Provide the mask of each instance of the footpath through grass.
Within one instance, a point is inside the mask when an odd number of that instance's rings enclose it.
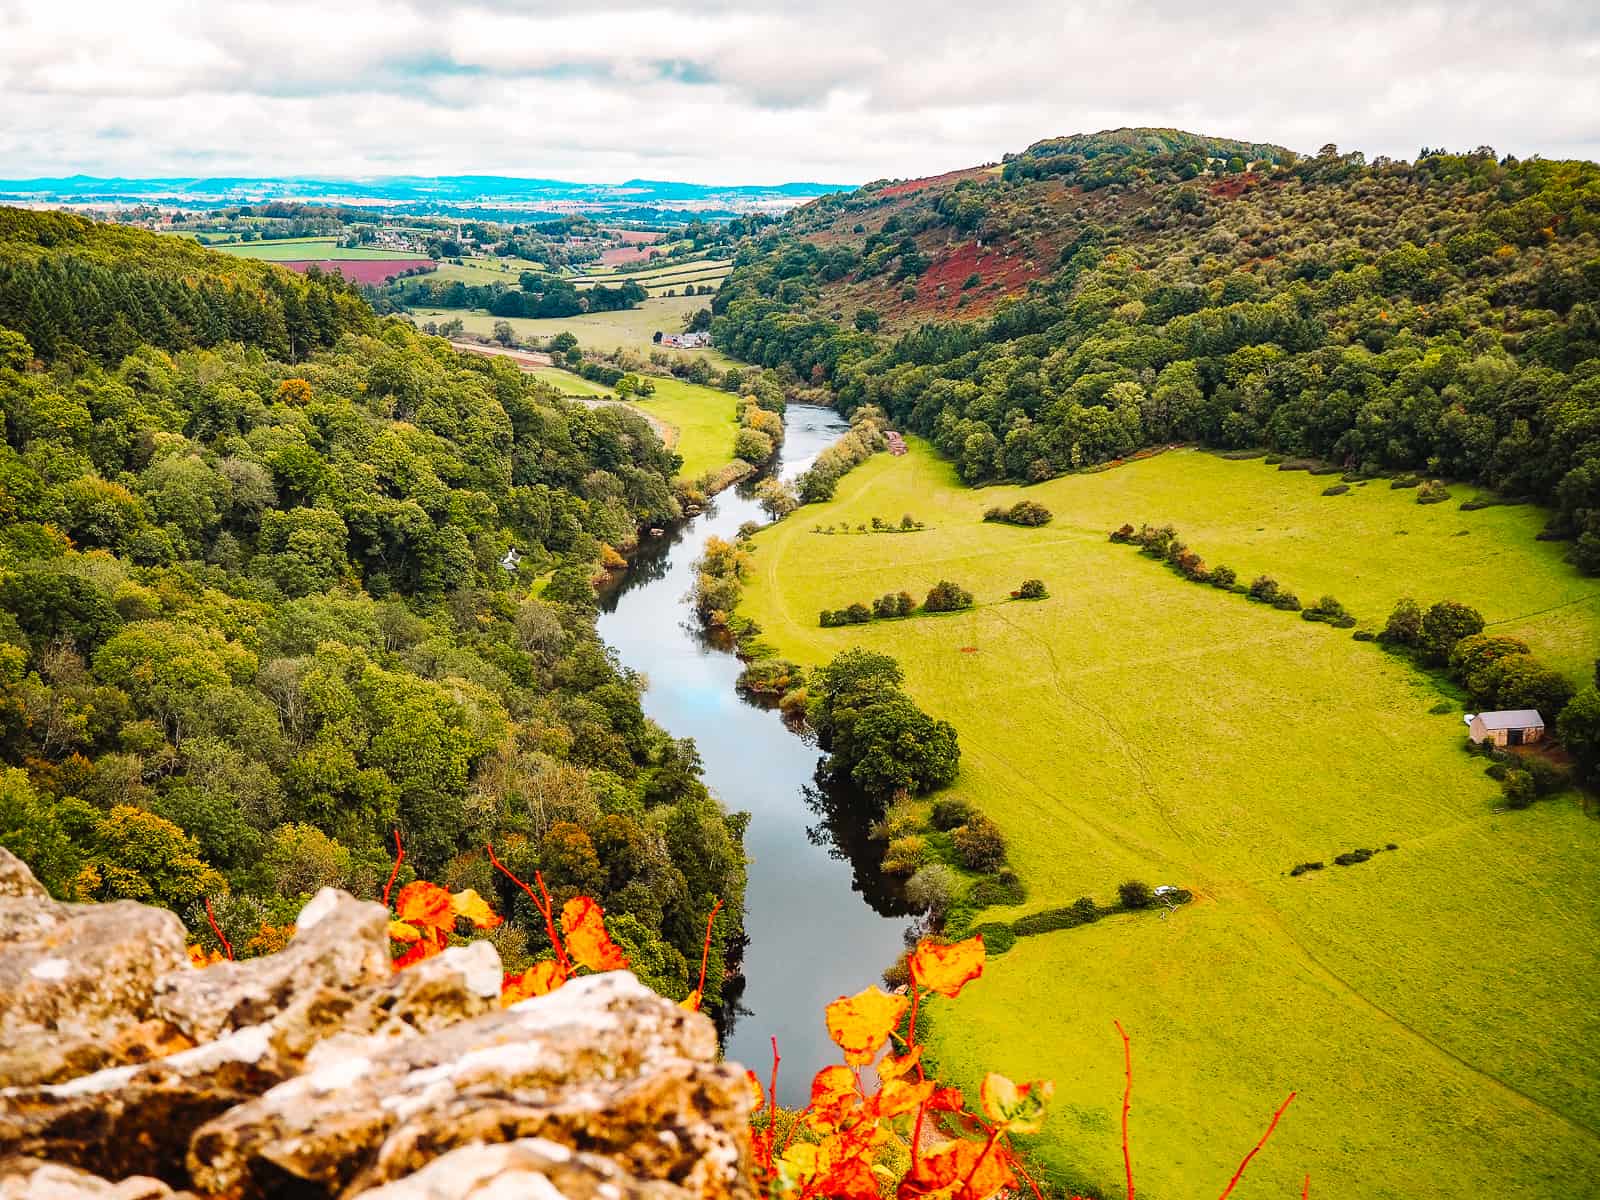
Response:
[[[1027,489],[968,490],[920,441],[905,458],[878,456],[843,479],[833,503],[807,507],[755,538],[755,571],[742,607],[781,653],[813,665],[854,644],[895,654],[917,701],[960,731],[964,763],[955,789],[1001,823],[1030,900],[999,920],[1091,895],[1105,904],[1126,877],[1190,887],[1197,901],[1165,919],[1145,913],[1023,939],[989,964],[982,984],[935,1014],[932,1046],[957,1083],[975,1089],[984,1070],[1056,1079],[1058,1102],[1036,1149],[1043,1162],[1089,1189],[1119,1191],[1121,1058],[1112,1018],[1126,1025],[1135,1044],[1134,1144],[1141,1195],[1181,1198],[1218,1190],[1286,1093],[1300,1096],[1236,1197],[1298,1196],[1303,1171],[1312,1172],[1312,1194],[1401,1198],[1582,1195],[1600,1171],[1600,942],[1600,827],[1569,796],[1498,814],[1498,788],[1463,750],[1459,712],[1431,713],[1441,694],[1408,665],[1343,632],[1189,582],[1104,536],[1122,521],[1172,522],[1208,562],[1274,576],[1308,602],[1327,591],[1375,626],[1399,595],[1469,601],[1576,675],[1586,674],[1600,640],[1600,587],[1561,562],[1561,547],[1533,540],[1544,518],[1533,509],[1424,506],[1382,481],[1324,498],[1330,480],[1187,451]],[[919,597],[941,577],[973,590],[980,605],[970,612],[822,630],[817,613],[905,588]],[[1035,530],[981,523],[983,510],[1024,494],[1055,511],[1053,523]],[[923,533],[827,537],[812,526],[911,515],[930,527]],[[1052,596],[1039,603],[1004,599],[1025,577],[1043,578]],[[1331,864],[1338,852],[1398,845],[1350,868]],[[1288,869],[1310,859],[1329,867],[1292,879]]]

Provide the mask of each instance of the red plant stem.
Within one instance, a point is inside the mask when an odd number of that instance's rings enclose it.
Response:
[[[706,928],[698,986],[697,990],[703,1002],[705,985],[710,947],[713,933],[713,921],[723,906],[723,900],[717,899],[707,918]]]
[[[1118,1020],[1113,1022],[1124,1044],[1125,1060],[1125,1088],[1122,1109],[1122,1148],[1125,1165],[1127,1200],[1135,1200],[1135,1190],[1130,1153],[1128,1128],[1132,1082],[1131,1065],[1131,1041]]]
[[[965,1192],[985,1160],[992,1151],[1002,1132],[1002,1128],[998,1126],[990,1130],[988,1138],[983,1149],[965,1178],[962,1185],[962,1191]]]
[[[555,927],[552,902],[542,879],[542,873],[536,871],[535,878],[543,898],[501,862],[496,856],[491,843],[486,846],[492,865],[519,887],[531,900],[545,921],[548,933],[557,957],[557,962],[564,973],[570,973],[570,964],[567,958],[563,943]]]
[[[1282,1115],[1296,1096],[1296,1092],[1291,1092],[1274,1114],[1265,1132],[1258,1143],[1245,1155],[1238,1168],[1218,1200],[1226,1200],[1242,1176],[1248,1164],[1255,1155],[1266,1143],[1275,1129]]]
[[[920,1157],[920,1145],[927,1102],[923,1100],[918,1106],[916,1118],[911,1145],[911,1173],[916,1174]]]
[[[222,945],[230,962],[234,960],[234,954],[231,945],[220,929],[215,919],[209,897],[207,897],[204,902],[206,912],[212,931]]]
[[[769,1090],[769,1127],[767,1133],[767,1169],[769,1174],[774,1171],[774,1156],[776,1133],[776,1084],[779,1066],[781,1060],[775,1035],[771,1039],[773,1059]]]
[[[1029,1186],[1036,1200],[1045,1200],[1038,1184],[1026,1169],[1021,1160],[1021,1156],[1015,1153],[1015,1148],[1011,1144],[1008,1137],[1007,1146],[1013,1150],[1013,1168]]]
[[[405,858],[405,854],[398,829],[393,830],[396,847],[396,859],[390,876],[383,890],[383,902],[387,910],[390,905],[390,898],[391,890],[396,880],[401,866]]]
[[[1308,1200],[1309,1194],[1309,1173],[1307,1173],[1304,1178],[1302,1194],[1302,1200]]]

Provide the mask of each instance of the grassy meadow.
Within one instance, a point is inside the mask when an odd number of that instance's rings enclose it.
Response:
[[[737,433],[736,398],[732,393],[664,377],[650,377],[657,390],[651,397],[629,400],[628,405],[658,421],[671,435],[664,440],[684,459],[679,475],[692,480],[733,462],[733,445]],[[565,395],[615,398],[611,389],[555,367],[533,372],[534,376],[560,389]]]
[[[986,1070],[1057,1081],[1053,1117],[1035,1144],[1041,1161],[1088,1189],[1119,1191],[1120,1018],[1135,1042],[1134,1154],[1141,1194],[1158,1199],[1217,1192],[1289,1090],[1300,1096],[1235,1196],[1296,1196],[1308,1170],[1314,1194],[1360,1197],[1579,1196],[1600,1171],[1600,1081],[1592,1067],[1600,1014],[1600,828],[1566,795],[1521,812],[1497,812],[1498,788],[1464,751],[1459,709],[1434,714],[1441,693],[1406,663],[1325,626],[1184,580],[1104,535],[1122,521],[1172,522],[1208,562],[1273,576],[1308,602],[1328,591],[1374,627],[1399,595],[1465,600],[1576,676],[1588,674],[1600,636],[1600,586],[1563,564],[1559,545],[1534,541],[1544,517],[1533,508],[1426,506],[1378,481],[1335,498],[1320,494],[1334,480],[1186,451],[1030,488],[966,489],[920,441],[905,458],[878,456],[842,479],[834,502],[806,507],[758,536],[743,608],[782,654],[814,665],[855,644],[896,655],[915,699],[961,731],[962,773],[954,788],[1000,822],[1030,900],[995,920],[1093,895],[1104,904],[1127,877],[1190,887],[1197,901],[1167,918],[1142,913],[1024,939],[989,964],[982,983],[934,1014],[932,1046],[953,1081],[974,1089]],[[941,577],[974,591],[973,611],[822,630],[817,612],[904,588],[919,597]],[[1056,519],[1037,530],[981,523],[984,509],[1024,495],[1048,505]],[[908,514],[928,524],[922,533],[823,536],[812,527]],[[1005,599],[1025,577],[1042,577],[1052,596],[1033,604]],[[1397,845],[1348,869],[1331,863],[1338,852]],[[1288,869],[1310,859],[1329,867],[1293,879]]]
[[[675,350],[654,344],[654,332],[680,332],[690,314],[709,305],[711,297],[654,297],[633,309],[580,315],[563,318],[497,318],[483,311],[418,308],[411,315],[416,324],[460,318],[469,332],[490,337],[498,320],[507,320],[519,338],[547,338],[569,330],[584,348],[602,352],[623,349],[646,355],[656,349],[687,360],[703,356],[720,370],[738,363],[713,349]]]

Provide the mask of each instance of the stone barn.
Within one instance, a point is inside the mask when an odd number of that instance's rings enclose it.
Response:
[[[1542,716],[1536,709],[1504,710],[1465,715],[1463,719],[1467,726],[1470,740],[1479,744],[1488,741],[1500,747],[1530,744],[1543,739],[1545,725]]]

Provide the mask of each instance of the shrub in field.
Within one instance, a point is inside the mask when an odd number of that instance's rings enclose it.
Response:
[[[1368,861],[1373,855],[1373,851],[1363,848],[1359,848],[1354,850],[1342,853],[1336,856],[1334,860],[1337,865],[1345,866],[1358,864]]]
[[[1430,480],[1421,484],[1417,490],[1416,503],[1424,505],[1440,503],[1450,499],[1451,495],[1447,487],[1440,480]]]
[[[1328,486],[1323,490],[1322,495],[1326,497],[1331,497],[1345,494],[1350,491],[1350,485],[1343,483]]]
[[[946,797],[935,801],[931,808],[930,822],[936,830],[949,831],[965,824],[975,816],[976,812],[967,800],[955,797]]]
[[[1128,880],[1119,885],[1118,890],[1119,899],[1123,907],[1130,909],[1142,909],[1150,906],[1153,901],[1153,892],[1149,885],[1139,880]]]
[[[1289,873],[1292,876],[1298,876],[1305,873],[1324,869],[1324,863],[1320,861],[1309,861],[1300,863],[1291,869]]]
[[[998,826],[987,817],[977,816],[951,832],[951,837],[959,862],[967,869],[986,873],[997,871],[1006,862],[1006,848],[1003,836]]]
[[[1301,603],[1295,594],[1286,590],[1281,590],[1272,601],[1273,607],[1288,611],[1300,611],[1302,607]]]
[[[1236,583],[1237,575],[1234,569],[1225,565],[1212,567],[1208,581],[1215,587],[1222,589],[1229,589]]]
[[[1339,628],[1351,628],[1356,624],[1356,620],[1336,598],[1325,594],[1315,604],[1302,611],[1302,618],[1306,620],[1326,623]]]
[[[951,612],[971,607],[973,603],[972,594],[951,581],[941,579],[928,593],[924,603],[924,611],[931,613]]]
[[[1048,523],[1053,517],[1051,511],[1038,502],[1024,499],[1017,502],[1008,508],[1000,506],[992,507],[986,511],[983,518],[984,522],[996,522],[1028,527],[1037,527]]]
[[[933,863],[917,870],[907,882],[905,891],[906,899],[917,911],[940,917],[950,906],[960,891],[960,881],[954,870],[943,863]]]
[[[1083,896],[1074,901],[1069,907],[1070,911],[1080,919],[1081,923],[1089,923],[1098,920],[1100,913],[1099,908],[1091,897]]]
[[[873,616],[872,610],[864,603],[857,602],[851,604],[846,610],[848,623],[855,624],[862,624],[870,622]]]
[[[892,839],[888,845],[881,863],[881,870],[888,875],[910,875],[929,862],[930,853],[926,840],[917,834]]]
[[[1125,523],[1116,530],[1112,531],[1109,535],[1109,540],[1114,543],[1125,544],[1134,542],[1136,531],[1132,525]]]
[[[1042,580],[1038,579],[1024,580],[1018,590],[1017,595],[1019,599],[1030,600],[1041,600],[1048,597],[1048,592]]]
[[[1275,603],[1281,593],[1281,589],[1278,583],[1269,576],[1262,575],[1255,578],[1249,586],[1248,596],[1253,600],[1265,603]]]

